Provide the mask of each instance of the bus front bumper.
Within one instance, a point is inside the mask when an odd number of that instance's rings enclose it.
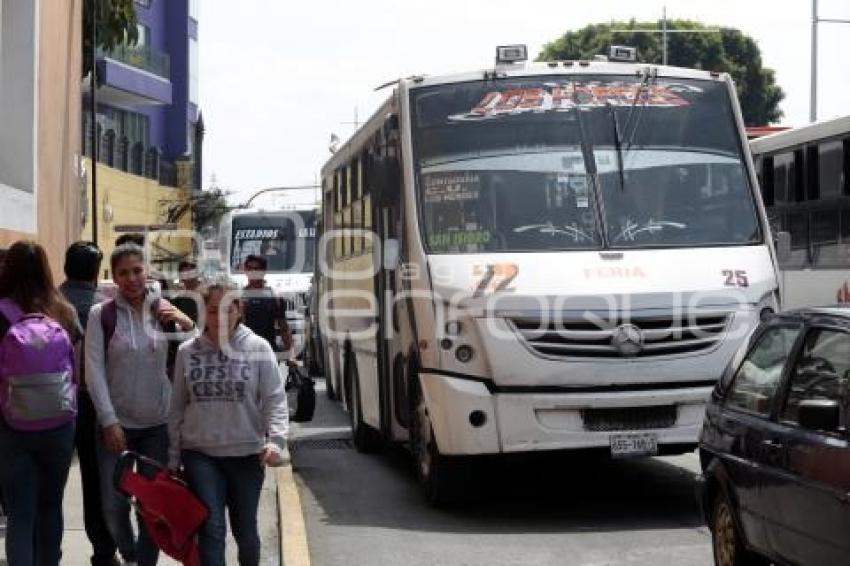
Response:
[[[443,454],[454,455],[491,454],[601,448],[609,448],[612,435],[639,433],[655,436],[660,452],[666,446],[696,446],[702,423],[705,404],[713,388],[700,386],[672,389],[596,392],[500,392],[492,393],[484,383],[435,374],[421,374],[420,378],[439,449]]]

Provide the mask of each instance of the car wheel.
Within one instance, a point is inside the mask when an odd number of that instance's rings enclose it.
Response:
[[[768,562],[747,550],[739,531],[735,515],[735,511],[728,498],[721,492],[716,496],[712,516],[712,537],[714,560],[716,566],[760,566]]]
[[[359,377],[356,366],[352,361],[346,361],[346,379],[349,389],[349,414],[353,444],[357,451],[363,453],[371,453],[379,451],[382,445],[380,433],[363,421]]]
[[[448,506],[457,501],[460,462],[441,453],[437,444],[425,401],[421,391],[421,387],[418,383],[414,387],[413,397],[411,401],[410,420],[410,447],[415,460],[417,477],[427,501],[435,507],[443,507]]]

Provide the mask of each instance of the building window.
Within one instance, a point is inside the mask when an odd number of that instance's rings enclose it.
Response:
[[[196,39],[190,37],[189,42],[189,101],[197,105],[199,101],[199,60],[198,43]]]
[[[143,48],[150,46],[150,28],[146,25],[139,23],[137,26],[137,39],[136,46]]]

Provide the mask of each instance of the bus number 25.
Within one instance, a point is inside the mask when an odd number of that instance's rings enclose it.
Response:
[[[749,287],[749,282],[747,272],[744,270],[722,270],[722,274],[725,279],[725,286],[730,287]]]

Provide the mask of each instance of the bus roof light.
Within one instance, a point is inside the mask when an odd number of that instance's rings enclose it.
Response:
[[[610,45],[609,59],[612,61],[629,62],[636,62],[637,58],[637,48],[628,46]]]
[[[496,63],[498,65],[511,65],[515,63],[523,62],[528,60],[527,49],[527,45],[509,45],[505,46],[497,46]]]

